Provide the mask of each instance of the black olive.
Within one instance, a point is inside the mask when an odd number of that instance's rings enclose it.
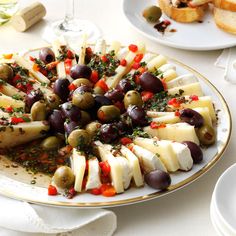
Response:
[[[198,128],[202,126],[204,122],[204,120],[202,116],[202,115],[195,111],[189,108],[187,108],[180,111],[180,119],[185,122],[195,127],[196,128]]]

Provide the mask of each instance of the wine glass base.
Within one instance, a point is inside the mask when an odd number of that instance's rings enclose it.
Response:
[[[46,27],[42,35],[43,39],[50,43],[52,43],[55,39],[60,37],[63,36],[67,41],[72,43],[80,38],[85,35],[87,36],[89,42],[93,42],[95,41],[102,36],[101,31],[96,25],[91,22],[86,20],[74,19],[75,20],[68,21],[68,22],[63,20],[57,21],[47,26]]]

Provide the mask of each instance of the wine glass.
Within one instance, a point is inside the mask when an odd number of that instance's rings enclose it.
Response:
[[[15,14],[18,8],[17,0],[0,0],[0,25],[1,25],[9,21],[12,16],[13,15]]]
[[[76,18],[75,17],[75,0],[65,0],[66,2],[66,11],[64,19],[52,23],[50,26],[46,27],[43,37],[46,41],[52,41],[59,37],[63,36],[67,41],[75,40],[82,36],[86,35],[87,39],[91,41],[93,41],[101,37],[101,32],[99,28],[94,24],[91,22],[87,20],[83,20]]]

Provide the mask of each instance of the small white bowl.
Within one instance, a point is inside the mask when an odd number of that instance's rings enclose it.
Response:
[[[213,224],[217,224],[218,228],[223,232],[223,235],[236,235],[236,164],[234,164],[225,171],[218,180],[215,187],[212,198],[211,209],[211,215],[213,219]]]

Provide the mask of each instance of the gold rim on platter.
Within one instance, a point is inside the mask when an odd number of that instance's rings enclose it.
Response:
[[[174,59],[166,57],[168,60],[173,62],[183,68],[191,72],[206,83],[218,98],[223,108],[224,114],[227,118],[228,124],[227,137],[225,142],[221,142],[217,147],[218,150],[214,157],[201,169],[189,177],[176,184],[170,186],[167,190],[163,191],[159,191],[145,195],[131,198],[127,199],[119,200],[108,202],[105,201],[101,202],[91,202],[87,203],[83,202],[84,203],[78,202],[66,202],[49,200],[47,201],[34,200],[26,196],[19,196],[16,192],[12,192],[5,189],[0,191],[0,194],[12,198],[19,200],[26,201],[32,203],[46,205],[50,206],[65,207],[79,207],[83,208],[110,207],[132,204],[149,200],[166,195],[184,187],[191,183],[197,179],[213,167],[216,163],[222,156],[229,143],[230,138],[232,130],[232,120],[229,108],[223,96],[213,84],[205,77],[195,70],[188,66]]]

